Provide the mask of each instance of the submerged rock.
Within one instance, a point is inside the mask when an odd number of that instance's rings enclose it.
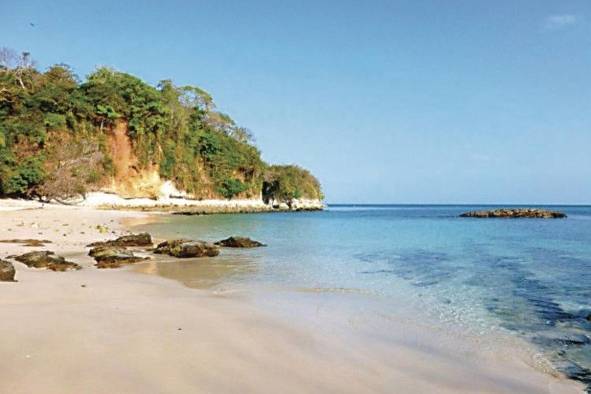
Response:
[[[3,260],[0,259],[0,281],[14,281],[15,274],[15,270],[13,264],[7,261]]]
[[[203,241],[194,241],[183,239],[179,239],[177,240],[165,241],[159,244],[153,253],[162,254],[167,254],[171,256],[180,258],[203,257],[213,257],[219,255],[219,248],[214,244]]]
[[[585,334],[573,333],[565,333],[567,334],[547,335],[542,335],[532,338],[534,343],[546,346],[554,346],[556,345],[561,346],[565,345],[572,346],[578,346],[591,344],[591,338]]]
[[[94,265],[98,268],[118,268],[122,266],[131,264],[148,259],[144,257],[135,256],[133,252],[126,249],[127,248],[116,246],[108,246],[103,245],[92,248],[89,252],[89,256],[93,257],[97,263]]]
[[[45,268],[54,271],[64,271],[73,269],[77,270],[82,268],[80,265],[66,260],[63,257],[55,255],[55,253],[51,251],[34,251],[36,252],[31,252],[18,256],[14,257],[15,260],[25,264],[29,267],[36,268]]]
[[[152,246],[152,240],[150,234],[146,233],[142,233],[138,234],[133,234],[122,236],[114,240],[95,242],[88,245],[88,247],[109,246],[131,247],[132,246]]]
[[[473,211],[462,213],[459,217],[486,218],[541,218],[545,219],[552,218],[565,218],[568,216],[562,212],[533,208],[501,208],[501,209]]]
[[[251,239],[246,237],[235,237],[233,236],[226,239],[216,242],[215,245],[226,247],[241,248],[249,248],[267,246],[260,242]]]

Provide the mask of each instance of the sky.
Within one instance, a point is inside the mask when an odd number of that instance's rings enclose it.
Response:
[[[591,0],[527,0],[289,1],[132,1],[0,0],[0,46],[30,52],[42,70],[54,63],[68,63],[82,78],[101,64],[139,76],[150,83],[172,78],[178,85],[196,84],[212,94],[219,109],[253,132],[264,159],[272,163],[297,163],[309,169],[321,180],[328,203],[591,203]]]

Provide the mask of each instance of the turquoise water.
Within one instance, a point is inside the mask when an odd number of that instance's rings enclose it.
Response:
[[[183,237],[213,241],[232,235],[243,235],[268,243],[268,247],[249,250],[224,250],[223,255],[202,266],[221,270],[214,275],[206,274],[211,286],[278,289],[285,288],[308,291],[353,292],[376,295],[405,305],[408,311],[419,310],[442,322],[479,335],[492,331],[502,331],[525,339],[538,349],[559,370],[591,387],[591,323],[586,319],[591,313],[591,207],[551,207],[569,214],[567,219],[547,220],[525,219],[474,219],[457,217],[463,211],[490,207],[464,206],[365,206],[336,205],[323,212],[238,215],[174,216],[143,227],[161,237]],[[185,275],[185,284],[198,283],[203,273],[193,263],[183,263],[174,267],[176,277]]]

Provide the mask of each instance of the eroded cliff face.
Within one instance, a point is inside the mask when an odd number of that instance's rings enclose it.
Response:
[[[161,178],[158,164],[151,163],[147,166],[142,166],[134,152],[133,142],[128,133],[128,124],[124,121],[117,121],[113,128],[107,133],[107,146],[109,155],[112,161],[113,175],[108,177],[101,185],[100,191],[116,194],[126,199],[139,198],[162,199],[176,198],[201,199],[214,199],[219,198],[213,190],[213,184],[206,179],[202,180],[203,187],[198,196],[191,194],[179,189],[173,181]],[[199,168],[195,168],[196,172],[201,174],[205,173]]]
[[[160,198],[165,181],[160,178],[158,165],[151,165],[147,168],[140,168],[137,156],[134,153],[132,142],[128,134],[128,126],[126,121],[118,121],[107,136],[109,153],[113,164],[114,174],[105,185],[104,190],[115,193],[126,198],[138,198],[142,197],[153,198]]]

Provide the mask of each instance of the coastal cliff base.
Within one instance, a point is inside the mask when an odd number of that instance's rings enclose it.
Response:
[[[288,202],[274,202],[266,203],[261,199],[243,199],[221,200],[217,199],[197,200],[181,197],[163,197],[154,199],[146,198],[124,198],[116,194],[100,192],[88,193],[85,200],[74,202],[76,205],[101,209],[151,211],[168,212],[178,214],[191,215],[225,213],[251,213],[266,212],[313,211],[324,210],[324,205],[321,200],[303,199],[294,199]]]

